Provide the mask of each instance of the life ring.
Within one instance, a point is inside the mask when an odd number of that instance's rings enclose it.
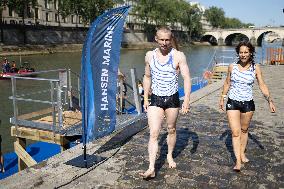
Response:
[[[206,79],[210,79],[212,76],[212,72],[207,70],[207,72],[206,70],[203,74],[203,78]]]

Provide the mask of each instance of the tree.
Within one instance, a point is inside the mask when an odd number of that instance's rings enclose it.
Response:
[[[201,10],[196,6],[198,5],[193,5],[193,6],[185,2],[182,6],[183,7],[181,10],[180,19],[179,19],[183,25],[187,27],[188,31],[188,35],[192,38],[200,36],[202,33],[202,25],[200,21],[201,21],[202,14]]]
[[[160,0],[155,1],[151,0],[140,0],[139,3],[138,3],[133,7],[132,12],[139,18],[141,23],[143,23],[143,25],[144,31],[148,39],[148,41],[152,41],[154,36],[153,34],[155,30],[155,25],[158,21],[158,13],[160,12],[158,9],[158,5],[160,2]]]
[[[148,42],[153,40],[153,36],[155,29],[156,26],[163,25],[167,25],[176,28],[181,21],[182,17],[181,11],[183,7],[184,4],[189,5],[183,0],[154,0],[156,1],[150,0],[140,0],[133,8],[132,12],[138,17],[143,24],[143,27],[146,34],[148,38]]]
[[[8,0],[8,4],[9,9],[14,10],[21,18],[22,16],[22,23],[23,27],[21,31],[23,32],[24,40],[23,38],[23,43],[26,44],[26,33],[25,22],[25,18],[31,13],[27,11],[31,9],[28,8],[35,8],[37,4],[37,0]]]
[[[233,18],[225,18],[225,21],[224,28],[240,28],[244,27],[245,23],[244,25],[239,19]]]
[[[29,7],[31,7],[33,8],[37,6],[37,0],[8,0],[8,5],[9,9],[11,9],[15,11],[21,18],[22,16],[22,23],[24,26],[25,22],[25,18],[28,16],[29,12],[28,13]]]
[[[209,7],[209,9],[206,9],[204,15],[206,18],[214,28],[223,28],[225,24],[225,13],[222,8],[217,8],[219,7],[211,6],[213,7]]]
[[[0,0],[0,24],[1,38],[1,42],[3,42],[4,38],[2,20],[2,13],[5,6],[7,6],[7,2],[8,4],[7,0]]]
[[[113,7],[115,2],[121,2],[121,0],[115,0],[117,1],[111,0],[103,0],[105,1],[99,0],[61,0],[60,4],[59,5],[60,13],[64,19],[65,17],[72,15],[76,15],[77,19],[79,15],[81,16],[84,23],[86,24],[91,22],[97,17],[107,10]],[[78,21],[79,20],[76,20],[76,25]]]

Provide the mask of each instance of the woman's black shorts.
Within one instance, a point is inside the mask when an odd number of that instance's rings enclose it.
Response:
[[[170,96],[159,96],[152,94],[151,97],[151,102],[149,106],[156,106],[162,108],[164,110],[170,108],[179,108],[180,106],[179,94],[178,92]]]
[[[228,99],[226,106],[226,110],[238,110],[242,113],[250,112],[251,111],[255,111],[255,105],[253,100],[247,101],[239,101],[233,100],[229,98]]]

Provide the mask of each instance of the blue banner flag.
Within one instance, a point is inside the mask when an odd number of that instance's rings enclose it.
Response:
[[[82,116],[83,138],[83,142],[84,144],[98,138],[108,135],[115,130],[116,120],[116,102],[117,80],[117,73],[120,60],[120,52],[123,29],[124,22],[129,10],[129,6],[123,6],[125,7],[114,8],[98,17],[91,25],[82,51],[81,68],[81,106]]]

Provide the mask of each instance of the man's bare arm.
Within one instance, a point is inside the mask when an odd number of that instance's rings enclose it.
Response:
[[[147,109],[149,105],[148,101],[148,97],[150,93],[151,85],[151,77],[149,61],[149,52],[148,52],[145,57],[145,73],[143,79],[144,96],[144,108],[146,112],[147,110]]]
[[[184,91],[185,95],[184,97],[184,101],[182,105],[182,113],[187,113],[189,109],[190,98],[191,88],[191,79],[188,65],[184,53],[182,53],[181,51],[180,56],[179,66],[181,74],[184,80]]]

